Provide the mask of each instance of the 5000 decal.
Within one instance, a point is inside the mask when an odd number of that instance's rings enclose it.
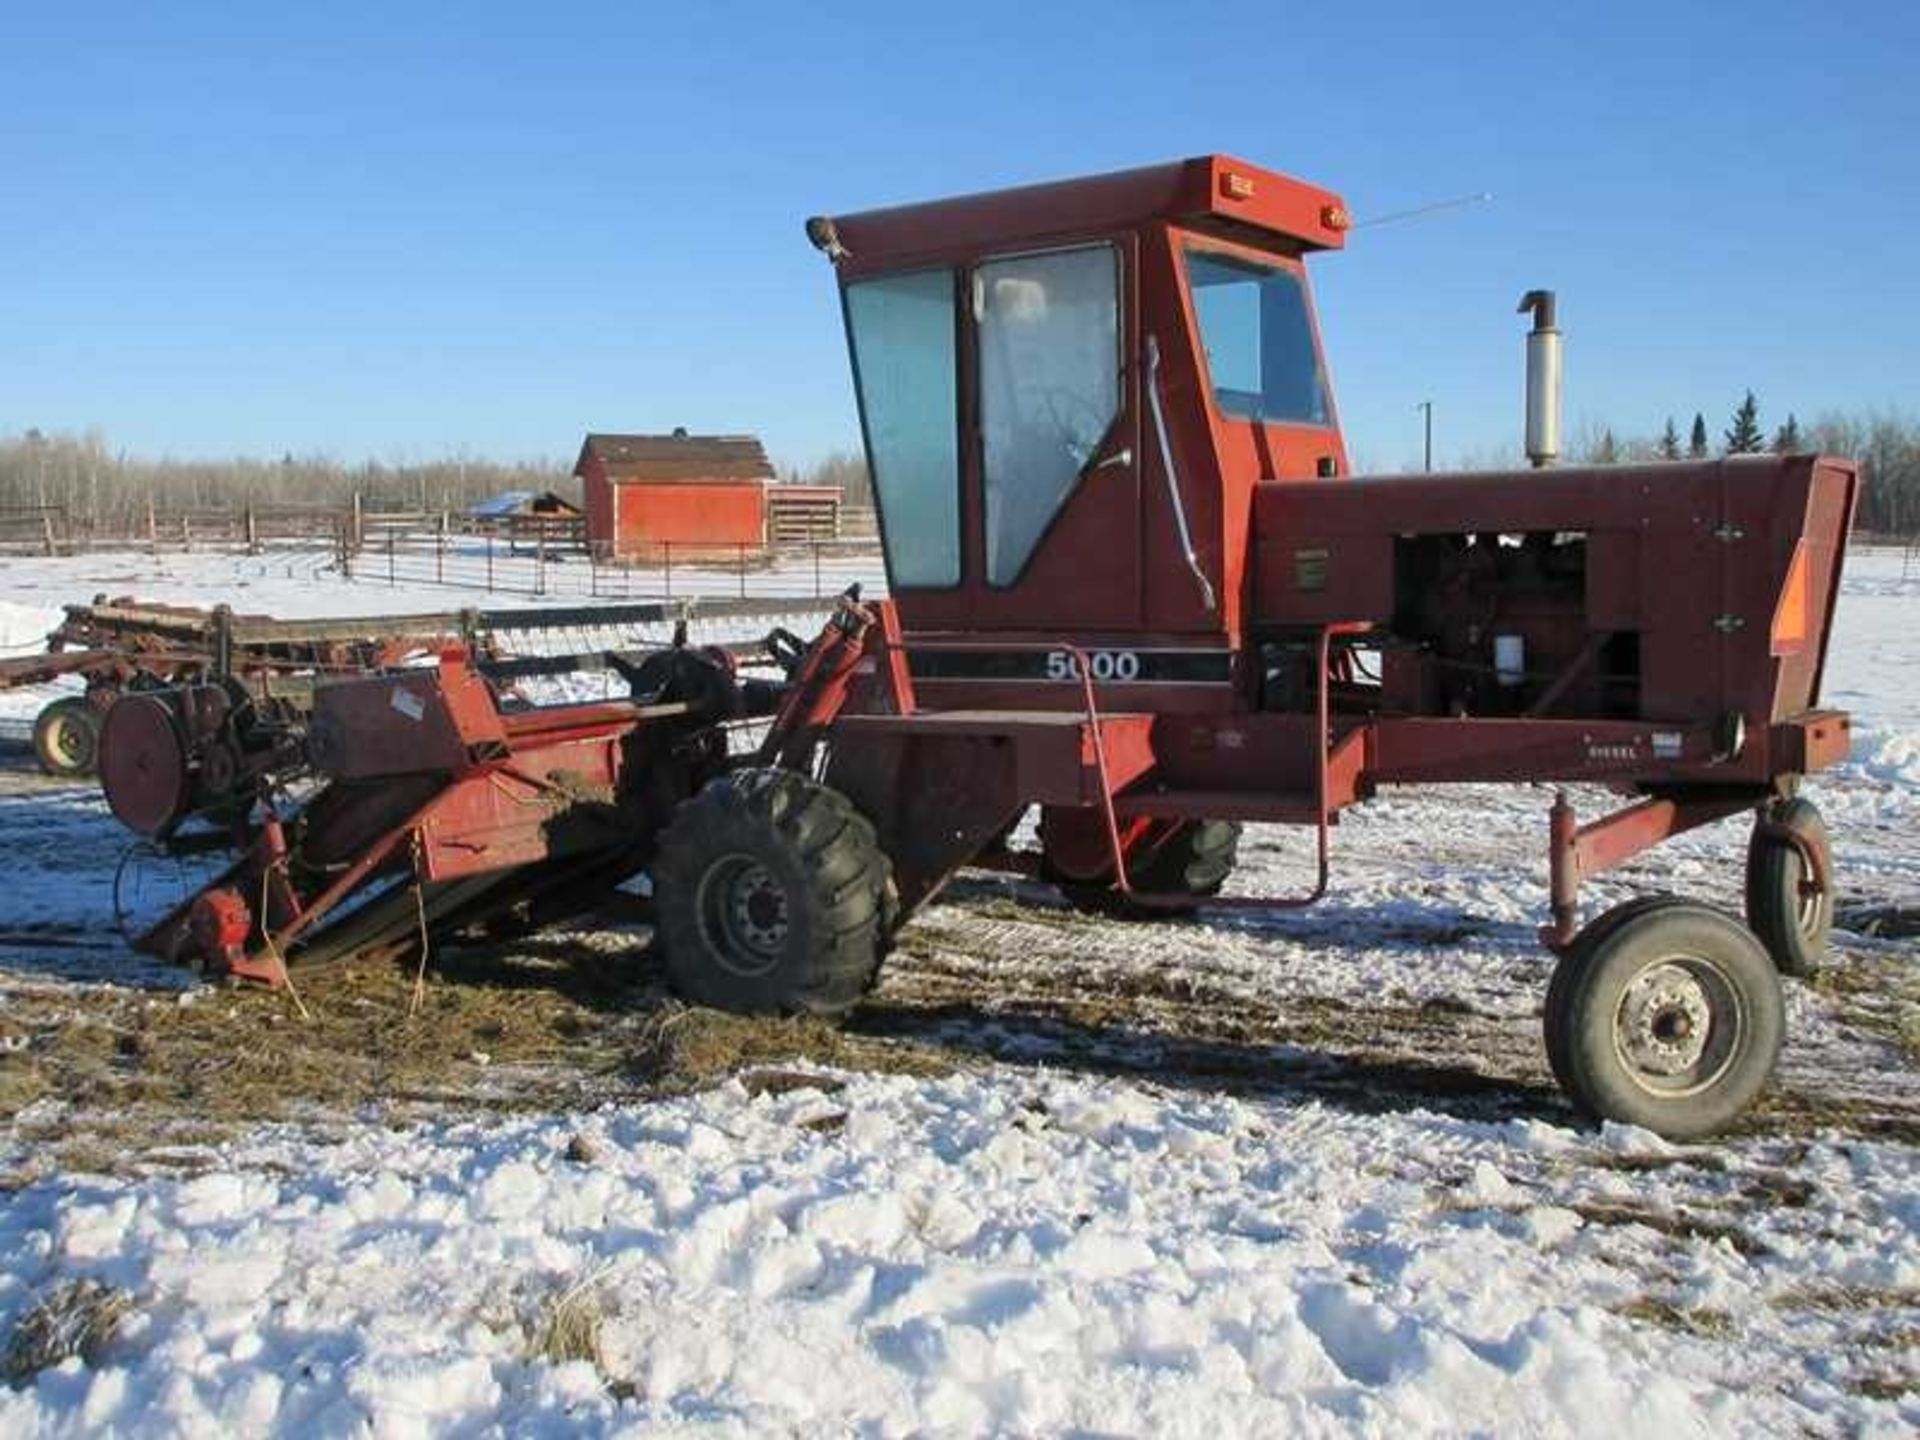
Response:
[[[1078,682],[1080,678],[1078,655],[1083,653],[1094,682],[1106,684],[1225,684],[1231,680],[1231,654],[1224,650],[1122,649],[993,651],[926,648],[909,651],[910,672],[917,681],[1009,681]]]
[[[1139,652],[1126,650],[1101,650],[1084,653],[1087,667],[1096,681],[1134,681],[1140,678],[1142,668]],[[1051,651],[1045,656],[1046,676],[1049,680],[1075,680],[1080,678],[1080,655],[1070,651]]]

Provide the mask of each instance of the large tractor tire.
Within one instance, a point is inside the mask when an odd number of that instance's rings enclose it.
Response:
[[[1237,822],[1212,820],[1135,822],[1122,828],[1122,842],[1131,890],[1144,894],[1177,898],[1178,903],[1136,904],[1120,892],[1115,883],[1103,816],[1096,810],[1045,806],[1041,817],[1042,872],[1076,908],[1128,918],[1149,918],[1190,913],[1219,892],[1235,866],[1241,827]]]
[[[69,696],[52,702],[39,712],[33,728],[33,747],[40,766],[49,775],[65,778],[82,778],[93,775],[97,768],[102,716],[83,696]]]
[[[675,992],[692,1002],[738,1013],[840,1015],[853,1007],[874,983],[885,940],[889,868],[871,825],[841,794],[796,772],[762,768],[721,776],[679,806],[662,834],[652,874],[657,936]]]
[[[1792,845],[1756,829],[1749,844],[1746,877],[1746,913],[1748,922],[1782,974],[1801,979],[1813,978],[1826,964],[1834,907],[1833,888],[1815,889],[1807,862]],[[1797,833],[1822,855],[1831,876],[1831,848],[1827,830],[1815,804],[1803,798],[1794,798],[1774,806],[1767,818]]]
[[[1784,1034],[1784,1004],[1773,962],[1756,936],[1737,920],[1707,906],[1685,902],[1646,906],[1572,951],[1567,979],[1551,993],[1545,1019],[1550,1055],[1557,1047],[1564,1083],[1574,1103],[1599,1118],[1639,1125],[1672,1140],[1694,1140],[1724,1129],[1759,1095],[1773,1072]]]

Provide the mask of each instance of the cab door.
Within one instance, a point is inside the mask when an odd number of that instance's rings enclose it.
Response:
[[[967,273],[966,411],[972,435],[964,459],[969,623],[981,630],[1062,632],[1133,631],[1141,622],[1141,453],[1133,324],[1131,244],[1104,240],[981,259]]]

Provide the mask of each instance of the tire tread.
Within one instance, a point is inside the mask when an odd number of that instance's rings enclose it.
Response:
[[[833,1017],[851,1008],[872,987],[882,955],[884,896],[889,876],[873,827],[844,797],[796,771],[746,770],[717,778],[679,807],[661,834],[655,873],[657,928],[673,987],[688,999],[722,1009],[753,1013],[806,1013]],[[699,880],[707,865],[733,852],[749,854],[798,883],[789,892],[789,906],[804,910],[792,923],[798,946],[763,976],[739,976],[710,961],[698,900]]]

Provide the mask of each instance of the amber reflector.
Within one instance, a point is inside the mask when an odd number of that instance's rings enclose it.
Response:
[[[1785,585],[1776,608],[1770,633],[1772,655],[1780,656],[1797,652],[1807,641],[1810,612],[1810,586],[1808,554],[1804,539],[1797,545],[1790,566]]]

